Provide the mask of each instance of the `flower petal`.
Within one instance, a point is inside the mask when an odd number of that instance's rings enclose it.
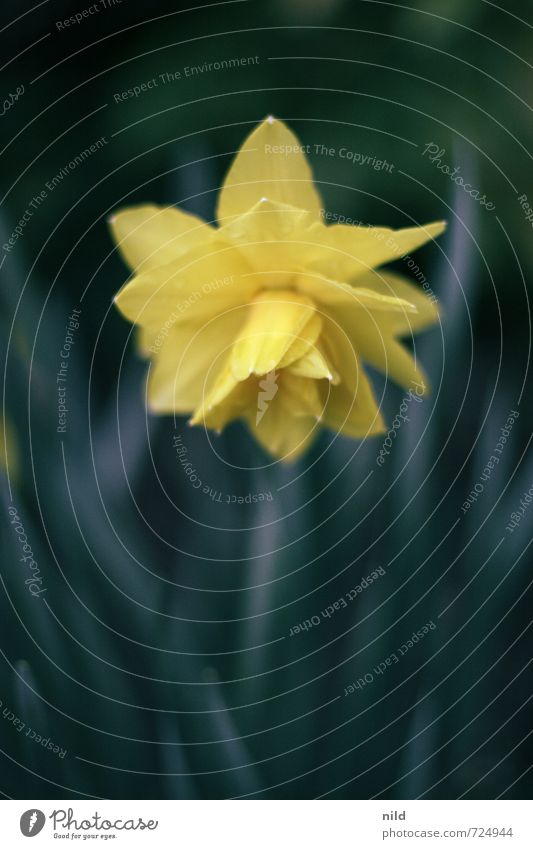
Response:
[[[257,398],[257,390],[252,381],[236,381],[227,363],[213,386],[203,397],[190,420],[191,425],[202,425],[220,431],[230,422],[246,414],[254,405],[254,398]]]
[[[314,313],[308,321],[299,332],[286,352],[278,363],[278,368],[285,368],[303,357],[312,350],[318,339],[322,328],[322,321],[319,313]]]
[[[318,219],[322,203],[314,184],[311,170],[299,141],[283,122],[269,117],[258,126],[247,138],[241,147],[229,170],[220,193],[217,210],[217,218],[220,224],[225,224],[231,219],[248,211],[263,197],[307,210]]]
[[[197,217],[173,207],[160,207],[153,204],[148,204],[121,210],[110,217],[109,222],[112,235],[124,260],[133,271],[145,270],[158,265],[166,265],[192,249],[204,244],[206,247],[217,233],[217,231]]]
[[[310,258],[310,267],[337,279],[345,281],[352,280],[374,268],[407,255],[429,241],[438,237],[446,228],[446,222],[439,221],[422,226],[394,230],[387,228],[367,227],[338,224],[327,227],[315,225],[312,234],[316,245],[314,258]]]
[[[330,320],[324,327],[324,343],[341,377],[340,385],[323,388],[327,395],[323,423],[327,426],[351,436],[358,438],[383,432],[385,428],[383,418],[378,406],[369,380],[363,368],[361,359],[358,355],[357,346],[339,323]]]
[[[399,385],[406,389],[417,385],[423,389],[422,394],[430,389],[429,380],[425,372],[418,362],[406,348],[397,340],[389,337],[377,338],[369,332],[357,334],[354,341],[364,360],[371,365],[385,374],[389,378]]]
[[[289,273],[301,269],[303,262],[302,258],[309,246],[307,234],[313,218],[309,212],[284,203],[275,202],[263,197],[253,207],[220,228],[219,233],[225,241],[238,245],[241,252],[252,267],[260,272],[268,272],[270,276],[266,285],[275,285],[277,274],[281,280],[286,280]]]
[[[294,375],[288,371],[283,371],[280,377],[280,394],[279,403],[284,404],[290,416],[312,416],[317,420],[321,418],[323,411],[323,403],[319,388],[319,381]]]
[[[325,426],[352,438],[363,438],[386,432],[382,415],[377,405],[371,385],[361,366],[358,373],[358,384],[357,391],[353,394],[342,384],[335,386],[331,386],[329,396],[326,402],[322,422]]]
[[[188,414],[197,408],[203,397],[217,381],[227,359],[227,352],[235,337],[244,318],[243,310],[234,310],[220,315],[199,328],[195,325],[187,324],[172,328],[161,345],[159,352],[155,355],[148,386],[148,401],[152,412],[163,413]]]
[[[319,341],[314,346],[309,349],[305,355],[291,364],[288,369],[290,373],[298,376],[316,379],[326,379],[337,385],[340,381],[340,377],[328,358]]]
[[[372,318],[365,322],[361,322],[352,314],[336,309],[331,312],[336,318],[338,326],[346,335],[354,349],[362,360],[380,371],[402,387],[408,388],[414,384],[429,389],[428,379],[423,370],[406,348],[392,336],[391,328],[379,320],[379,316]]]
[[[221,375],[191,420],[191,424],[200,424],[220,430],[234,419],[244,418],[256,437],[270,454],[285,460],[294,460],[307,446],[316,430],[317,422],[323,411],[323,399],[319,391],[317,381],[295,377],[285,370],[273,374],[275,391],[267,391],[264,405],[261,396],[265,391],[269,375],[262,379],[253,376],[244,381],[237,381],[228,367]]]
[[[137,351],[140,356],[144,358],[149,358],[150,356],[151,350],[154,345],[157,335],[154,331],[143,327],[138,327],[136,330],[135,339]]]
[[[250,274],[250,269],[236,248],[217,244],[206,250],[191,251],[180,260],[168,265],[151,268],[138,274],[123,287],[115,298],[116,305],[127,319],[155,331],[156,335],[170,324],[186,322],[199,323],[223,311],[248,302],[259,286],[259,281]]]
[[[314,416],[296,415],[291,415],[291,409],[281,391],[279,395],[269,407],[258,423],[255,422],[255,413],[249,413],[248,418],[248,423],[255,437],[262,445],[267,453],[287,462],[293,462],[307,449],[318,431],[318,422]]]
[[[279,367],[282,361],[289,362],[287,356],[294,343],[306,345],[315,341],[320,331],[321,322],[311,322],[316,313],[313,303],[306,297],[290,291],[273,290],[260,293],[253,300],[248,319],[234,345],[231,356],[231,368],[236,380],[246,380],[250,374],[264,375]],[[300,348],[294,352],[297,359]]]
[[[355,308],[360,307],[388,312],[393,311],[401,314],[417,312],[417,305],[394,294],[378,290],[377,286],[373,288],[340,282],[317,274],[306,273],[295,276],[295,285],[300,291],[312,298],[327,305],[343,304]],[[367,276],[363,279],[373,285],[374,281]]]
[[[379,270],[358,278],[358,284],[383,296],[396,297],[413,305],[417,311],[409,310],[404,311],[396,310],[392,311],[387,315],[377,312],[375,317],[378,323],[386,321],[391,333],[398,335],[405,335],[420,332],[438,321],[439,317],[439,310],[434,296],[430,296],[420,287],[398,274]]]

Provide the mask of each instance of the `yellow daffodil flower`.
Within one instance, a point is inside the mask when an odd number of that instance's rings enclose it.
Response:
[[[191,414],[190,423],[220,430],[234,419],[244,419],[265,450],[277,458],[293,460],[307,447],[321,424],[357,439],[384,432],[385,427],[374,393],[361,364],[367,362],[404,387],[427,385],[426,377],[398,338],[419,331],[438,320],[437,306],[424,292],[395,273],[375,270],[388,262],[409,254],[444,231],[444,222],[400,229],[325,224],[323,205],[299,141],[283,122],[269,117],[248,136],[231,165],[219,195],[216,227],[176,208],[145,205],[124,209],[110,219],[112,235],[133,275],[114,300],[125,317],[140,327],[140,346],[152,358],[148,389],[149,406],[156,413]]]

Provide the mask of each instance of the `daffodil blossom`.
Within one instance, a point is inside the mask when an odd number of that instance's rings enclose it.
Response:
[[[321,425],[358,439],[385,432],[386,428],[363,364],[368,363],[402,386],[427,385],[426,376],[400,340],[436,322],[438,307],[423,291],[396,273],[380,269],[384,264],[409,254],[444,231],[444,221],[406,229],[325,224],[321,199],[299,141],[283,122],[269,117],[248,136],[231,165],[219,195],[215,226],[176,208],[144,205],[121,210],[109,220],[114,240],[133,274],[114,300],[124,316],[139,327],[140,347],[151,359],[148,389],[149,408],[157,414],[189,414],[191,423],[220,431],[232,420],[243,419],[266,450],[277,459],[294,460],[308,446]]]

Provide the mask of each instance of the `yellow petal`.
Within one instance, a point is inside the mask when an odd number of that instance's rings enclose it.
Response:
[[[387,317],[388,326],[393,334],[404,335],[415,333],[425,329],[438,321],[439,317],[439,310],[435,299],[427,294],[421,286],[414,284],[400,275],[395,273],[382,271],[375,271],[358,279],[358,284],[372,290],[381,295],[397,297],[403,301],[408,302],[416,307],[416,312],[409,310],[403,311],[397,310],[391,311]],[[382,313],[375,315],[378,324],[385,319]]]
[[[244,380],[237,379],[231,367],[232,353],[226,358],[224,366],[208,390],[203,393],[200,401],[190,421],[191,425],[202,424],[220,430],[232,420],[244,416],[249,418],[254,412],[258,421],[279,390],[279,372],[273,371],[259,379],[255,376],[248,377]]]
[[[281,389],[257,424],[254,410],[250,411],[248,417],[249,426],[253,434],[262,445],[267,453],[287,462],[293,462],[308,448],[310,443],[318,432],[319,426],[315,416],[291,415],[291,408],[284,396]]]
[[[310,319],[299,332],[286,352],[278,363],[278,368],[285,368],[306,355],[312,350],[319,337],[322,326],[322,319],[318,313],[313,313]]]
[[[363,438],[385,432],[386,428],[369,381],[361,366],[358,373],[357,388],[353,394],[343,385],[331,386],[329,395],[325,404],[325,409],[322,420],[324,425],[336,431],[353,438]]]
[[[319,218],[322,202],[313,182],[312,173],[299,140],[283,122],[269,117],[258,126],[247,138],[241,147],[229,170],[220,193],[217,211],[217,217],[220,224],[228,223],[230,219],[245,213],[264,197],[309,211],[315,218]]]
[[[336,384],[340,382],[340,377],[328,358],[319,341],[309,349],[305,355],[291,364],[288,370],[293,374],[298,376],[316,379],[326,379]]]
[[[336,332],[341,328],[353,347],[362,360],[385,374],[389,378],[403,387],[408,388],[415,385],[429,389],[428,379],[423,370],[404,346],[392,336],[390,328],[385,325],[378,320],[370,318],[366,321],[358,320],[357,316],[346,311],[335,310],[331,312],[336,316],[338,324]]]
[[[295,285],[299,291],[318,301],[328,305],[345,304],[347,309],[359,307],[387,312],[392,311],[402,314],[409,313],[416,313],[417,309],[416,305],[393,294],[389,294],[367,287],[340,282],[317,274],[306,273],[295,276]],[[364,277],[366,282],[369,277]]]
[[[236,380],[245,380],[250,374],[263,375],[277,368],[294,344],[302,340],[312,344],[320,331],[320,324],[316,322],[310,325],[311,320],[315,314],[313,303],[306,297],[290,291],[273,290],[257,294],[252,303],[248,319],[233,347],[231,358],[231,368]],[[309,324],[313,332],[310,336]]]
[[[319,381],[294,375],[287,371],[283,371],[280,376],[280,394],[279,403],[285,405],[289,418],[293,416],[311,416],[318,420],[323,414],[323,403],[319,388]]]
[[[156,333],[148,328],[138,327],[135,336],[137,351],[140,356],[147,358],[150,356],[151,350],[157,337]]]
[[[240,382],[235,379],[230,369],[226,366],[218,377],[214,385],[208,393],[206,393],[190,420],[191,425],[202,425],[220,431],[233,420],[241,417],[254,407],[254,401],[257,397],[257,389],[251,380]]]
[[[328,394],[323,419],[326,426],[357,438],[384,432],[384,422],[375,398],[373,390],[364,369],[355,343],[344,327],[331,319],[324,327],[324,344],[341,377],[339,385],[328,386],[322,391]]]
[[[123,287],[115,298],[115,302],[122,314],[129,320],[152,330],[156,335],[168,328],[169,324],[198,323],[224,311],[248,302],[258,288],[259,282],[250,273],[250,269],[236,248],[217,244],[209,250],[192,251],[180,260],[165,266],[154,267],[137,275]]]
[[[188,251],[204,244],[206,248],[217,231],[195,216],[172,207],[161,207],[151,204],[130,207],[116,213],[108,219],[112,235],[127,265],[134,271],[170,263]]]
[[[234,419],[243,418],[247,421],[251,430],[269,453],[280,458],[293,460],[305,449],[316,431],[317,422],[323,411],[323,400],[318,388],[318,382],[296,377],[283,370],[258,378],[253,376],[242,382],[237,381],[228,367],[221,375],[191,420],[191,424],[201,424],[219,430]]]
[[[222,371],[227,360],[228,351],[244,318],[243,311],[236,310],[218,316],[201,327],[188,324],[173,328],[164,339],[151,367],[148,389],[148,399],[150,408],[153,412],[184,414],[190,413],[200,405],[204,396],[209,393]]]
[[[311,216],[309,212],[289,205],[263,198],[242,215],[232,219],[218,231],[224,240],[238,245],[241,252],[251,266],[259,272],[268,272],[267,285],[276,285],[277,279],[286,283],[287,275],[303,267],[305,254],[309,247],[306,234],[311,224]]]
[[[345,281],[352,280],[374,268],[411,253],[429,241],[438,237],[446,229],[446,222],[440,221],[421,226],[396,230],[385,228],[352,226],[340,224],[327,227],[315,225],[313,234],[316,244],[314,258],[310,256],[310,267],[337,279]]]
[[[408,350],[398,341],[389,337],[384,337],[383,341],[376,339],[369,331],[367,333],[356,336],[355,343],[360,351],[363,359],[369,364],[383,372],[387,377],[406,389],[416,387],[420,388],[420,395],[430,390],[429,379],[421,366]]]

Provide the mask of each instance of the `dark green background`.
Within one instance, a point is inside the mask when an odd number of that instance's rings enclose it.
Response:
[[[525,281],[532,256],[532,230],[516,198],[533,192],[531,176],[531,3],[443,2],[238,2],[186,9],[188,4],[126,0],[63,31],[54,24],[91,4],[51,1],[35,9],[22,2],[2,3],[2,100],[24,84],[24,95],[1,119],[1,244],[5,243],[34,194],[78,153],[103,135],[109,142],[49,193],[0,269],[5,415],[10,427],[10,485],[3,479],[0,693],[3,708],[68,751],[63,760],[31,741],[0,716],[1,792],[8,797],[212,798],[217,797],[457,798],[527,797],[531,791],[530,544],[532,507],[512,535],[504,528],[533,481],[529,363],[530,313]],[[259,467],[269,461],[238,423],[215,442],[218,458],[202,430],[189,431],[182,420],[146,417],[143,394],[146,365],[136,355],[129,326],[110,304],[127,274],[109,239],[105,217],[118,206],[147,201],[178,205],[212,220],[217,188],[245,134],[269,112],[284,119],[305,143],[347,148],[393,162],[393,173],[352,165],[337,157],[311,156],[327,209],[375,224],[396,226],[447,218],[448,234],[415,256],[444,305],[442,326],[423,335],[416,349],[433,382],[433,397],[415,408],[382,469],[375,462],[380,440],[359,444],[325,433],[297,468]],[[113,95],[169,71],[243,55],[260,57],[256,65],[183,79],[117,104]],[[190,488],[172,448],[175,433],[181,434],[200,477],[225,495],[272,491],[273,502],[238,506],[215,502]],[[79,305],[83,312],[69,369],[67,434],[57,434],[56,372],[68,314]],[[13,498],[48,588],[41,598],[31,598],[7,510]],[[387,572],[355,602],[307,633],[289,637],[289,629],[335,601],[379,565]],[[497,207],[490,213],[462,192],[421,153],[433,141]],[[463,516],[461,506],[482,472],[511,409],[521,412],[501,460],[476,504]],[[439,625],[385,674],[347,698],[343,688],[381,663],[429,619]],[[382,403],[390,422],[404,393],[389,384]]]

